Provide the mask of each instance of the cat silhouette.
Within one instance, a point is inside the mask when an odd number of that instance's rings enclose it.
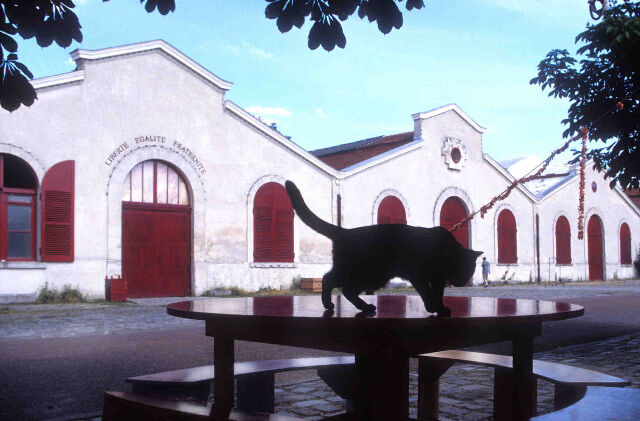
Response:
[[[381,224],[347,229],[326,222],[313,213],[306,204],[299,190],[293,182],[285,181],[285,187],[295,212],[304,223],[317,232],[329,238],[333,244],[333,267],[322,278],[322,302],[326,310],[333,310],[334,304],[330,301],[333,288],[342,288],[343,295],[357,308],[367,314],[374,314],[377,307],[364,301],[358,296],[363,292],[370,294],[386,285],[391,278],[398,277],[408,280],[420,295],[427,311],[447,317],[452,313],[443,303],[443,295],[446,280],[455,286],[464,286],[473,275],[476,265],[476,260],[483,252],[464,248],[447,229],[440,227],[427,228],[398,224]]]

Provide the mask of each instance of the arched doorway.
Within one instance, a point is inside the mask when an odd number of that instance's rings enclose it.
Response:
[[[449,229],[461,221],[468,216],[466,207],[460,198],[453,196],[446,199],[442,206],[440,214],[440,226]],[[452,233],[458,242],[464,247],[469,248],[469,230],[468,223],[466,223],[460,228]]]
[[[122,273],[127,282],[128,296],[134,298],[144,297],[185,296],[191,294],[191,208],[188,188],[184,178],[171,166],[161,161],[151,160],[138,163],[124,180],[122,203]]]
[[[385,197],[380,203],[378,208],[377,223],[380,224],[406,224],[406,213],[402,202],[397,197],[389,195]]]
[[[589,280],[604,280],[603,253],[603,233],[601,220],[596,214],[590,217],[587,228],[588,252]]]

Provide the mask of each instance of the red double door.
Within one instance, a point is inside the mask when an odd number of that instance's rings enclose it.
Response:
[[[589,280],[604,280],[603,261],[603,245],[602,226],[600,218],[593,214],[589,220],[587,227],[588,255]]]
[[[128,296],[132,298],[174,296],[186,296],[191,294],[190,253],[191,217],[190,206],[148,204],[127,202],[123,202],[122,223],[122,272],[127,282]]]
[[[467,217],[467,210],[461,199],[457,197],[449,197],[443,204],[440,215],[440,226],[441,226],[449,230]],[[464,247],[469,248],[469,230],[468,223],[466,223],[457,230],[452,233],[458,242]]]

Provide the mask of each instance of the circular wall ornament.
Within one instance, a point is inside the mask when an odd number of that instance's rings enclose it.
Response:
[[[591,187],[593,192],[595,193],[597,190],[597,184],[594,180],[594,182],[592,182]]]
[[[446,165],[452,170],[461,170],[465,167],[467,158],[466,151],[463,141],[452,137],[448,137],[443,141],[442,153]]]
[[[451,157],[454,163],[459,163],[461,159],[461,153],[459,148],[455,147],[451,149]]]

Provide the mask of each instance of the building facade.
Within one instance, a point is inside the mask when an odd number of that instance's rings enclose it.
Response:
[[[296,182],[310,206],[320,217],[347,228],[378,223],[404,223],[423,226],[451,225],[491,200],[514,180],[514,169],[522,160],[501,164],[482,152],[482,128],[454,104],[413,115],[414,131],[308,152],[224,97],[232,86],[161,40],[98,50],[77,50],[70,53],[77,66],[76,71],[33,81],[39,100],[31,107],[0,115],[0,300],[31,300],[44,283],[58,288],[67,283],[94,297],[105,296],[104,277],[124,276],[132,297],[198,295],[209,289],[236,286],[247,290],[287,287],[298,277],[319,277],[331,267],[331,243],[296,219],[282,187],[287,178]],[[517,187],[507,199],[454,234],[466,246],[483,251],[492,265],[492,278],[519,281],[558,279],[608,279],[634,276],[632,262],[638,251],[640,211],[621,190],[611,189],[599,174],[588,169],[584,241],[576,239],[578,179],[574,168],[567,168],[527,187]],[[472,283],[482,282],[477,272]]]

